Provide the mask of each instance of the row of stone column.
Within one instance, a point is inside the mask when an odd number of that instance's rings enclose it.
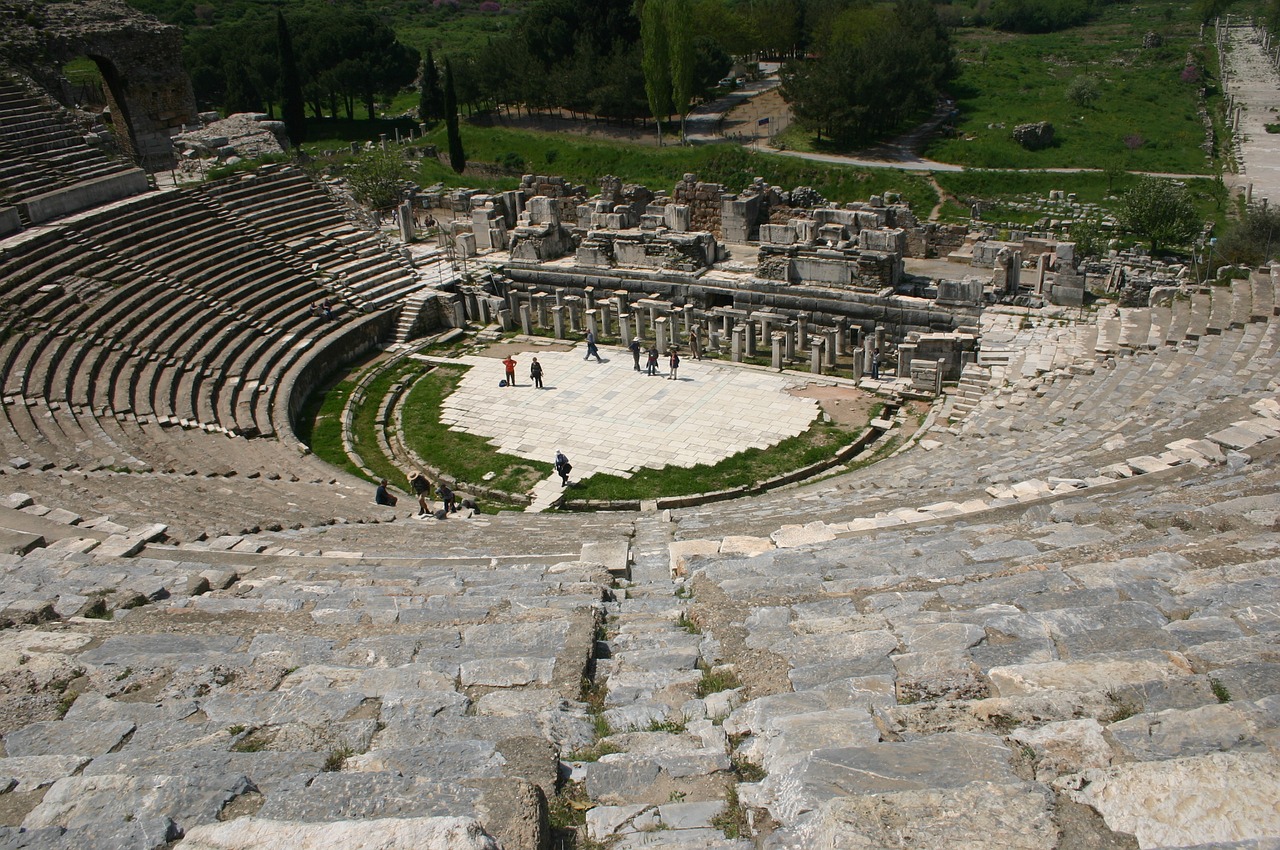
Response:
[[[854,351],[854,378],[873,374],[877,351],[886,352],[886,328],[878,325],[872,333],[862,333],[859,327],[814,327],[803,314],[794,318],[765,311],[749,312],[720,307],[709,312],[646,298],[631,303],[627,290],[614,290],[604,297],[590,286],[581,297],[556,289],[549,292],[510,290],[507,294],[508,308],[499,312],[517,316],[521,332],[530,336],[537,330],[551,330],[556,339],[568,339],[570,334],[591,333],[599,338],[617,335],[625,344],[632,339],[651,340],[663,356],[671,345],[681,346],[696,326],[700,346],[707,352],[723,353],[726,345],[731,362],[740,362],[757,357],[765,342],[770,345],[772,367],[779,369],[808,355],[810,372],[824,375],[835,370],[839,357]],[[898,347],[897,374],[908,375],[915,346],[905,344]]]

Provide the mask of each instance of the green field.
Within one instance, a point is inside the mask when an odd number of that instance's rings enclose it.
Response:
[[[757,175],[771,184],[786,187],[811,186],[830,200],[840,202],[862,201],[884,191],[898,191],[917,209],[927,214],[937,197],[925,179],[917,175],[883,169],[865,169],[808,162],[789,157],[755,153],[732,143],[688,147],[670,146],[658,148],[551,133],[462,126],[462,136],[469,161],[493,163],[512,153],[524,162],[522,169],[513,169],[508,178],[518,182],[520,172],[561,175],[594,188],[602,176],[609,174],[656,189],[670,190],[685,173],[695,173],[700,180],[724,184],[729,191],[742,192]],[[428,135],[428,141],[445,149],[445,131],[441,128]],[[458,184],[475,186],[479,181],[465,172],[461,180],[447,172]],[[442,177],[433,167],[430,176]]]
[[[981,29],[961,30],[956,41],[963,69],[953,88],[961,116],[954,135],[936,139],[923,153],[930,158],[974,167],[1001,168],[1100,167],[1107,158],[1117,159],[1126,170],[1199,174],[1213,173],[1213,163],[1200,148],[1206,136],[1198,110],[1200,88],[1205,86],[1212,106],[1217,101],[1217,62],[1210,37],[1208,50],[1202,48],[1190,6],[1160,1],[1104,6],[1094,23],[1060,32],[1036,35],[1016,35]],[[1055,145],[1040,151],[1026,151],[1011,138],[1014,125],[1048,120],[1055,126]],[[1098,98],[1082,107],[1066,96],[1073,79],[1084,76],[1095,78]],[[1160,47],[1143,48],[1143,36],[1151,31],[1164,40]],[[1194,56],[1194,72],[1184,73],[1189,52]]]

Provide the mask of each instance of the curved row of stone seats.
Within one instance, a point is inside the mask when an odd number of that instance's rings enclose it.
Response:
[[[28,160],[44,170],[51,170],[66,180],[131,168],[129,163],[111,159],[85,142],[84,133],[70,120],[63,109],[43,95],[38,95],[10,78],[0,74],[0,144],[7,152]]]
[[[896,846],[896,824],[910,823],[913,847],[1002,846],[1055,849],[1066,836],[1073,804],[1098,812],[1078,846],[1109,846],[1127,832],[1145,847],[1245,846],[1280,829],[1274,801],[1280,782],[1274,763],[1280,743],[1280,667],[1273,656],[1280,582],[1275,576],[1278,469],[1268,460],[1204,476],[1174,488],[1154,484],[990,515],[975,522],[882,530],[852,538],[751,555],[749,540],[725,538],[723,552],[692,560],[690,617],[718,624],[717,634],[739,631],[739,671],[763,671],[751,679],[751,696],[724,719],[723,731],[741,741],[734,755],[763,768],[763,780],[737,786],[738,800],[763,809],[781,826],[763,846]]]
[[[323,231],[344,227],[347,223],[341,209],[301,170],[292,166],[268,165],[251,172],[230,177],[204,185],[201,190],[217,204],[241,219],[248,222],[277,241],[292,247],[295,240],[313,238]]]
[[[145,275],[149,286],[127,288],[128,297],[115,296],[96,317],[114,316],[115,322],[91,323],[91,333],[62,338],[54,350],[79,352],[100,342],[99,357],[122,344],[132,355],[116,358],[105,394],[116,411],[202,423],[250,433],[271,433],[275,430],[256,416],[254,394],[288,359],[290,342],[304,342],[332,327],[307,309],[327,293],[264,251],[238,243],[237,233],[211,217],[194,194],[158,193],[73,219],[40,240],[20,240],[5,244],[7,269],[22,269],[4,280],[6,295],[30,305],[32,289],[77,272],[86,258],[116,257],[127,263],[132,275]],[[6,362],[6,390],[15,397],[64,400],[63,385],[49,386],[46,379],[77,374],[74,370],[58,370],[58,357],[40,357],[52,336],[72,330],[81,315],[93,315],[98,305],[87,303],[83,309],[62,311],[43,337],[12,348]],[[46,249],[46,256],[76,258],[22,264],[22,253],[34,253]],[[192,240],[179,252],[171,243],[173,227],[181,228]],[[147,309],[136,321],[128,309],[145,305]],[[89,381],[101,385],[91,371]]]
[[[61,107],[10,78],[0,75],[0,199],[16,207],[23,223],[40,222],[112,199],[146,191],[146,175],[126,160],[109,156],[86,142],[84,133]]]
[[[131,527],[152,522],[165,522],[171,539],[186,542],[269,529],[321,526],[334,522],[375,523],[392,518],[388,510],[373,504],[373,485],[331,468],[312,457],[285,452],[276,441],[230,438],[216,433],[99,417],[95,419],[112,436],[115,446],[102,446],[103,455],[87,457],[82,467],[66,471],[27,452],[27,446],[4,447],[11,452],[0,464],[0,478],[7,492],[27,493],[39,503],[85,516],[105,516]],[[419,537],[427,530],[416,523]]]
[[[332,276],[331,285],[349,299],[370,309],[377,309],[395,302],[404,294],[420,286],[419,276],[407,262],[388,251],[378,238],[347,223],[340,207],[301,170],[291,166],[269,166],[248,174],[231,177],[202,187],[207,196],[237,219],[246,223],[287,248],[300,261]]]
[[[568,553],[491,563],[489,559],[423,559],[401,566],[286,557],[260,562],[225,551],[220,561],[98,558],[92,553],[42,550],[3,561],[12,601],[62,620],[58,632],[35,629],[0,633],[6,659],[24,656],[34,663],[5,663],[0,676],[33,684],[37,694],[2,723],[12,818],[26,829],[3,828],[7,842],[40,835],[89,847],[159,847],[177,839],[224,841],[234,834],[329,835],[356,819],[363,837],[409,828],[417,839],[453,837],[444,847],[483,847],[486,833],[515,849],[547,846],[546,798],[556,790],[559,753],[586,747],[594,736],[586,705],[577,701],[607,590],[608,574]],[[73,690],[52,698],[50,680],[67,674],[78,681]],[[78,611],[109,620],[74,617]]]
[[[272,415],[280,376],[327,333],[340,333],[340,326],[307,314],[321,289],[296,290],[302,275],[277,274],[283,283],[257,289],[260,303],[238,303],[257,313],[257,320],[229,309],[193,270],[182,270],[183,281],[165,277],[167,253],[153,234],[181,216],[195,220],[182,198],[160,196],[136,199],[66,221],[63,225],[0,242],[5,258],[1,280],[10,334],[1,349],[9,425],[2,447],[8,456],[37,469],[216,471],[263,475],[278,471],[294,454],[190,444],[170,432],[170,425],[255,434],[274,434]],[[307,506],[306,520],[316,521],[318,506]],[[210,462],[226,455],[231,462]]]
[[[666,799],[698,804],[700,830],[726,805],[701,795],[703,779],[725,779],[733,735],[735,760],[761,766],[764,781],[738,785],[737,799],[765,810],[784,828],[768,846],[822,846],[838,834],[859,836],[867,846],[889,846],[873,801],[882,801],[891,822],[910,821],[924,848],[964,843],[1052,848],[1060,846],[1059,823],[1074,802],[1096,807],[1104,816],[1082,846],[1096,846],[1134,828],[1126,813],[1144,805],[1130,786],[1150,777],[1173,795],[1140,829],[1141,846],[1186,846],[1241,828],[1244,837],[1273,829],[1274,759],[1280,724],[1280,677],[1269,638],[1275,605],[1276,466],[1265,459],[1239,469],[1210,470],[1176,488],[1138,481],[1128,490],[1007,509],[953,525],[949,521],[776,550],[765,540],[726,536],[717,554],[692,562],[691,599],[673,595],[670,583],[628,588],[610,614],[609,658],[596,661],[607,685],[605,759],[569,764],[595,803],[586,820],[593,839],[617,838],[628,846],[682,846],[674,833],[696,815],[660,805]],[[398,551],[413,525],[311,529],[256,536],[260,541]],[[692,702],[688,697],[702,664],[734,663],[751,688]],[[580,533],[576,517],[517,518],[535,544]],[[1222,789],[1249,784],[1232,821],[1219,816],[1219,801],[1194,799],[1202,780]],[[432,524],[432,547],[477,540],[452,533],[468,524]],[[693,511],[673,513],[681,537],[706,533]],[[721,839],[687,830],[691,846],[719,847]],[[938,816],[958,805],[974,813],[970,824]],[[1092,782],[1104,782],[1106,794],[1079,793]],[[739,503],[714,509],[737,515]]]
[[[777,524],[842,521],[928,504],[986,499],[992,487],[1003,489],[1023,480],[1080,482],[1087,478],[1133,474],[1110,467],[1133,457],[1162,455],[1175,441],[1201,439],[1250,414],[1250,404],[1276,391],[1280,365],[1280,321],[1252,322],[1176,346],[1142,349],[1095,363],[1090,337],[1068,328],[1042,327],[1017,331],[1010,344],[1015,354],[1003,369],[1009,384],[980,401],[954,433],[935,429],[925,436],[926,453],[914,451],[875,463],[872,473],[862,472],[746,501],[737,512],[724,512],[712,506],[690,510],[713,528],[747,534],[764,519]],[[1022,369],[1030,362],[1061,363],[1056,354],[1039,352],[1042,339],[1065,340],[1071,365],[1046,372]]]

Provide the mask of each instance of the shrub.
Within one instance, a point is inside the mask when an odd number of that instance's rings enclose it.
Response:
[[[1242,218],[1230,224],[1214,249],[1213,262],[1221,264],[1254,267],[1260,266],[1268,260],[1280,256],[1280,209],[1254,207],[1247,210]]]
[[[1101,90],[1098,78],[1092,75],[1081,75],[1073,78],[1066,88],[1066,98],[1078,107],[1086,108],[1093,104],[1100,96]]]

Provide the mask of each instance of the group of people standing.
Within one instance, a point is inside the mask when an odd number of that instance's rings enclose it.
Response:
[[[645,351],[646,357],[646,367],[644,371],[650,376],[659,376],[658,367],[660,353],[656,345],[652,345]],[[681,361],[678,347],[672,346],[668,352],[669,380],[678,380],[678,369]],[[629,343],[628,348],[632,353],[635,371],[641,372],[640,359],[642,351],[642,346],[639,339],[634,339]]]

